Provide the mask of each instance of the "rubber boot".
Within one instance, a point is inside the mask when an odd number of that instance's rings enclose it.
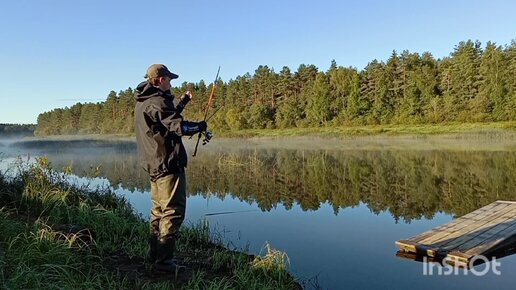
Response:
[[[157,259],[157,253],[158,249],[159,237],[158,235],[150,234],[149,237],[149,247],[150,245],[149,252],[149,258],[151,263],[155,263]]]
[[[175,249],[175,238],[167,238],[165,239],[159,239],[158,248],[157,255],[158,253],[157,259],[155,263],[155,269],[159,271],[172,272],[178,273],[177,272],[185,269],[185,267],[178,265],[176,260],[173,257]]]

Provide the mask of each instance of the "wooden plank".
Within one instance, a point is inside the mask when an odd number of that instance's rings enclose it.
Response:
[[[396,245],[404,252],[410,252],[418,254],[424,254],[431,257],[446,257],[449,259],[453,259],[456,264],[469,266],[469,260],[478,255],[493,251],[510,242],[516,242],[516,202],[508,201],[496,201],[472,212],[443,225],[427,231],[406,240],[402,240],[396,241]]]
[[[426,261],[427,262],[431,262],[440,263],[442,260],[442,258],[436,258],[432,257],[424,256],[414,253],[400,250],[396,252],[396,257],[404,258],[405,259],[409,259],[415,261],[422,262]],[[425,257],[426,259],[422,258]]]
[[[483,254],[484,251],[489,250],[489,251],[493,250],[496,245],[503,243],[508,237],[503,235],[495,235],[499,238],[493,239],[491,236],[491,242],[483,243],[481,242],[485,242],[485,239],[481,240],[481,241],[478,247],[469,248],[465,246],[463,249],[459,249],[455,248],[451,251],[449,253],[447,257],[451,259],[457,260],[461,264],[465,264],[469,263],[469,260],[473,259],[475,256]],[[516,224],[513,224],[514,228],[514,232],[516,233]],[[464,250],[468,250],[467,252]]]
[[[418,242],[432,235],[436,232],[444,230],[453,226],[461,223],[463,218],[464,219],[469,219],[481,213],[489,211],[494,207],[500,204],[500,202],[496,201],[494,202],[489,204],[479,209],[469,213],[461,217],[455,219],[445,224],[422,233],[410,238],[410,240]]]
[[[394,243],[397,245],[399,249],[408,252],[413,252],[413,253],[417,252],[417,243],[415,243],[409,240],[399,240]]]
[[[449,226],[445,227],[445,231],[449,233],[455,232],[461,230],[467,226],[478,221],[478,220],[482,220],[489,219],[489,216],[493,214],[502,210],[508,206],[507,204],[502,204],[495,202],[493,207],[489,210],[483,211],[475,211],[472,213],[477,213],[468,218],[458,218],[456,223],[455,223],[451,226]],[[428,242],[430,241],[425,241]]]
[[[490,211],[481,214],[481,219],[479,220],[468,219],[463,221],[462,225],[459,227],[455,227],[451,229],[442,231],[435,234],[435,235],[423,240],[419,241],[420,243],[425,244],[448,243],[453,239],[461,236],[476,229],[481,226],[488,224],[494,219],[499,217],[513,210],[513,206],[509,206],[508,204],[500,204],[493,208],[491,213]]]
[[[500,232],[495,236],[472,248],[468,249],[465,253],[471,255],[480,255],[485,253],[489,251],[496,251],[498,246],[509,240],[513,241],[516,235],[516,222],[510,226],[506,228]]]
[[[431,247],[426,245],[419,244],[419,243],[408,240],[400,240],[395,242],[399,249],[403,251],[410,252],[423,255],[427,255],[431,257],[444,257],[446,253],[441,252],[438,248]]]
[[[456,232],[451,235],[445,240],[435,244],[435,246],[448,250],[455,249],[461,245],[478,237],[492,229],[494,227],[496,227],[500,224],[507,222],[512,218],[516,217],[516,206],[512,206],[508,209],[505,209],[497,213],[496,218],[491,220],[488,220],[484,222],[479,222],[475,224],[472,224],[462,230],[463,231]],[[494,214],[491,218],[495,218]]]
[[[460,252],[454,251],[451,252],[446,255],[446,259],[447,263],[450,263],[456,266],[460,266],[467,267],[469,266],[470,256]]]
[[[466,252],[455,250],[450,252],[447,256],[447,260],[453,262],[454,265],[470,267],[469,262],[476,256],[480,255],[489,256],[488,252],[493,253],[500,249],[504,246],[514,245],[516,241],[516,223],[512,223],[511,225],[498,233],[498,234],[491,237],[488,242],[481,244],[476,247],[470,249]]]
[[[416,236],[409,238],[409,240],[411,240],[415,242],[418,242],[436,234],[438,232],[445,230],[445,225],[442,226],[438,227],[437,227],[422,233]]]
[[[441,243],[449,242],[453,238],[459,237],[472,231],[476,229],[480,226],[487,226],[492,220],[497,218],[505,214],[512,209],[511,207],[506,204],[501,205],[493,208],[491,212],[483,213],[477,216],[473,219],[463,220],[461,226],[452,228],[440,234],[428,239],[420,242],[429,244],[432,243]]]
[[[502,206],[506,206],[499,202],[496,201],[467,214],[453,220],[445,224],[427,231],[413,237],[410,240],[421,243],[421,241],[433,235],[437,232],[439,232],[460,224],[463,222],[463,219],[470,219],[479,214],[486,212],[490,212],[493,207],[498,206],[502,204]]]
[[[516,223],[516,215],[504,221],[499,223],[495,226],[478,232],[476,236],[467,241],[465,236],[462,240],[457,239],[457,243],[444,246],[443,248],[454,247],[457,251],[465,252],[472,248],[476,247],[477,245],[482,244],[488,241],[492,238],[498,238],[501,232],[510,227]],[[514,213],[516,214],[516,210]],[[458,243],[462,243],[458,245]]]
[[[454,233],[454,235],[459,235],[459,238],[445,242],[447,243],[441,242],[437,244],[443,247],[449,247],[456,244],[467,241],[476,236],[478,236],[492,228],[502,223],[511,222],[511,219],[516,216],[516,207],[514,207],[508,211],[500,211],[484,220],[468,226],[462,229],[461,231]]]

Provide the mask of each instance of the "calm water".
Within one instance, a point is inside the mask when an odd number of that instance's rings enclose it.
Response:
[[[341,140],[297,139],[256,141],[223,140],[201,147],[198,156],[190,159],[188,168],[189,196],[187,208],[187,222],[196,223],[206,218],[227,243],[239,248],[247,248],[254,253],[260,253],[266,242],[289,255],[291,273],[305,281],[306,288],[340,289],[514,289],[516,266],[516,256],[508,256],[499,260],[501,275],[489,274],[480,277],[468,272],[455,276],[447,275],[423,275],[423,263],[396,256],[395,242],[442,224],[496,200],[516,200],[516,138],[495,136],[471,136],[440,138],[369,138]],[[24,159],[46,154],[56,169],[70,167],[77,177],[77,182],[88,182],[92,185],[108,184],[127,197],[138,212],[147,217],[150,207],[148,178],[137,164],[136,146],[133,142],[81,141],[39,141],[41,142],[4,143],[0,149],[5,159],[17,155]],[[479,265],[474,269],[483,270],[487,265]]]

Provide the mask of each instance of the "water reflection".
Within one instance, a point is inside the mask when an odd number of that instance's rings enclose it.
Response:
[[[438,212],[461,216],[495,200],[516,200],[516,151],[489,151],[391,150],[340,150],[336,149],[320,150],[296,149],[241,149],[235,150],[220,150],[204,151],[195,158],[190,158],[188,173],[190,195],[215,195],[222,198],[230,195],[250,204],[255,202],[261,210],[268,211],[281,205],[290,210],[297,203],[303,211],[316,210],[324,204],[330,204],[336,216],[341,209],[365,204],[375,215],[387,210],[395,220],[410,221],[424,217],[430,219]],[[138,167],[135,142],[77,141],[43,141],[11,144],[33,154],[44,151],[56,169],[69,168],[75,174],[82,177],[104,176],[115,187],[120,186],[131,191],[149,191],[148,176]]]
[[[424,276],[422,264],[395,257],[396,248],[394,241],[412,236],[450,221],[453,215],[460,216],[498,199],[516,200],[516,136],[504,138],[422,138],[354,140],[318,141],[306,139],[296,143],[283,139],[267,143],[233,140],[225,141],[217,140],[202,148],[197,157],[191,158],[188,172],[190,194],[187,217],[195,222],[204,217],[209,220],[210,226],[218,227],[225,240],[258,255],[266,241],[289,254],[292,273],[301,279],[316,277],[322,289],[447,289],[456,285],[461,289],[502,289],[514,289],[515,256],[504,258],[501,277],[490,273],[482,278],[470,275],[448,276]],[[146,215],[150,208],[147,174],[138,167],[135,142],[130,140],[117,142],[97,141],[52,141],[9,143],[0,149],[7,156],[22,155],[25,160],[37,155],[47,155],[56,169],[67,168],[80,177],[103,177],[81,181],[105,182],[106,177],[118,193],[128,196],[137,211]],[[218,212],[239,212],[238,213],[211,215]],[[144,192],[130,195],[129,191]]]

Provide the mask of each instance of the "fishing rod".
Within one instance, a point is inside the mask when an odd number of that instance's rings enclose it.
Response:
[[[219,65],[215,80],[213,83],[212,89],[210,95],[208,99],[208,103],[206,108],[203,121],[207,122],[208,112],[211,106],[215,92],[218,80],[220,70],[220,66]],[[202,136],[203,132],[199,132],[198,136],[198,140],[197,140],[194,152],[192,156],[195,157],[197,152],[199,143]],[[207,132],[206,135],[208,135]]]
[[[202,216],[205,216],[203,217],[214,216],[220,215],[233,214],[240,213],[253,212],[260,211],[256,209],[253,210],[249,210],[231,211],[218,212],[212,213],[208,213]]]
[[[224,108],[224,104],[222,105],[215,110],[206,120],[207,121],[209,121],[223,106]]]
[[[224,107],[224,104],[223,104],[215,110],[206,120],[207,123],[220,109]],[[204,146],[213,136],[211,132],[207,132],[206,138],[205,139],[203,143]],[[193,136],[191,136],[190,135],[189,140],[193,138]]]

